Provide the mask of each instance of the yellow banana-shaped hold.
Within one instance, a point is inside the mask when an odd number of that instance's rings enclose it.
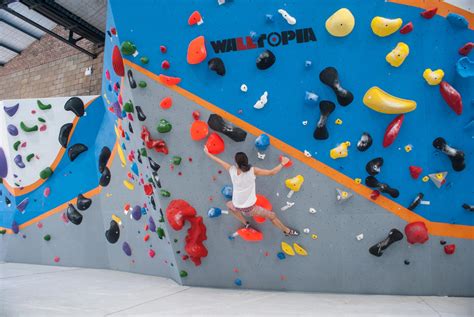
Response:
[[[121,163],[122,163],[122,166],[126,166],[126,162],[124,154],[122,148],[118,143],[117,145],[117,149]]]
[[[389,53],[386,56],[386,60],[391,66],[395,67],[399,67],[404,61],[408,55],[409,53],[409,46],[403,42],[399,42],[395,48]]]
[[[377,16],[372,19],[371,23],[371,27],[374,34],[381,37],[385,37],[390,35],[396,32],[401,26],[403,22],[401,18],[393,19],[389,19],[382,17]]]
[[[333,159],[343,158],[348,156],[348,147],[352,144],[348,141],[347,141],[340,144],[336,147],[330,150],[330,157]]]
[[[444,76],[444,72],[442,69],[438,69],[434,71],[430,70],[432,69],[427,68],[423,73],[423,77],[429,85],[439,85],[442,80]]]
[[[133,183],[129,182],[128,180],[124,180],[123,183],[126,188],[130,190],[133,190],[134,188],[134,187]]]
[[[287,243],[283,241],[281,243],[281,247],[282,251],[288,255],[293,256],[295,255],[295,252],[291,246]]]
[[[363,103],[368,107],[378,112],[388,114],[398,114],[410,112],[416,109],[417,105],[415,101],[406,99],[399,98],[391,95],[387,93],[378,87],[374,86],[369,89],[366,93],[363,98]]]
[[[295,251],[298,255],[305,256],[309,255],[308,254],[306,250],[302,247],[296,243],[293,243],[293,247]]]

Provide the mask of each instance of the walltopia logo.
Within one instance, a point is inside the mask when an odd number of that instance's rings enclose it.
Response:
[[[212,48],[216,54],[237,51],[247,50],[265,47],[267,45],[274,47],[281,45],[287,45],[292,42],[299,44],[304,43],[317,41],[316,37],[312,28],[304,28],[302,29],[283,31],[281,33],[275,32],[258,36],[255,43],[251,36],[232,38],[221,40],[211,41]]]

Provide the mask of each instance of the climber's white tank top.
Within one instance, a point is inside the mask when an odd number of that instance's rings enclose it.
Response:
[[[245,208],[253,206],[257,202],[256,193],[256,189],[255,180],[256,178],[253,167],[247,172],[241,172],[239,176],[237,173],[238,170],[236,166],[231,166],[229,170],[233,186],[233,191],[232,202],[235,207],[240,208]]]

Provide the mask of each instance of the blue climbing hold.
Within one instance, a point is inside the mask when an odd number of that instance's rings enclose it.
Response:
[[[137,164],[135,162],[131,165],[131,169],[133,173],[137,176],[139,176],[139,172]]]
[[[265,134],[261,134],[260,137],[259,135],[255,141],[255,145],[258,151],[264,151],[267,149],[270,144],[270,140],[269,136]]]
[[[468,23],[467,19],[463,16],[455,13],[449,13],[446,17],[446,18],[451,24],[452,25],[459,28],[467,29],[468,27]]]
[[[286,258],[285,254],[283,252],[279,252],[277,255],[278,259],[283,260]]]
[[[471,60],[466,56],[459,59],[456,64],[456,68],[457,72],[461,77],[466,78],[473,77],[474,75],[474,61]]]
[[[223,196],[227,199],[232,199],[233,187],[229,185],[224,185],[221,191],[221,192]]]
[[[273,15],[271,14],[266,14],[265,17],[267,23],[271,23],[275,20],[273,20]]]
[[[242,286],[242,282],[241,279],[237,279],[239,278],[235,279],[234,284],[237,286]]]
[[[216,218],[222,215],[222,210],[219,208],[215,207],[208,209],[208,217],[212,218]]]

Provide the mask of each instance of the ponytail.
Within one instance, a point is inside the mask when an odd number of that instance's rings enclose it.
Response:
[[[252,165],[248,163],[248,158],[246,154],[242,152],[238,152],[235,156],[235,161],[239,169],[243,172],[247,172],[251,169]]]

